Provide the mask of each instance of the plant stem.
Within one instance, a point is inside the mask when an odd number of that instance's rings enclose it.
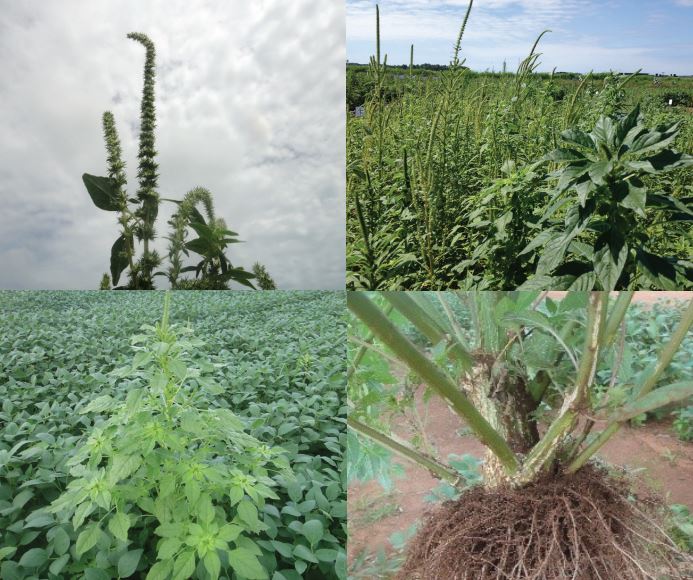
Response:
[[[645,378],[640,387],[636,387],[635,398],[639,398],[647,394],[654,386],[664,370],[670,362],[693,323],[693,298],[683,315],[682,319],[667,345],[663,348],[657,361],[645,371]],[[568,473],[574,473],[582,467],[622,426],[625,421],[614,421],[607,426],[590,445],[589,445],[572,461],[567,470]]]
[[[347,425],[358,433],[371,439],[387,449],[408,460],[428,470],[435,478],[445,480],[454,485],[460,481],[460,475],[435,459],[413,448],[410,444],[395,437],[386,435],[349,416],[347,420]]]
[[[347,380],[352,376],[360,364],[361,361],[369,349],[368,345],[372,344],[375,337],[372,332],[369,332],[363,340],[364,344],[361,345],[347,371]],[[391,305],[388,305],[384,311],[386,315],[389,315],[393,308]]]
[[[605,304],[606,298],[605,292],[591,292],[589,300],[585,344],[576,380],[574,389],[565,399],[558,417],[552,422],[544,436],[528,455],[515,482],[521,485],[534,480],[555,458],[562,439],[570,432],[578,418],[580,410],[587,398],[589,389],[595,375],[606,310]]]
[[[447,332],[414,301],[406,292],[398,291],[382,292],[382,296],[398,311],[404,316],[435,345],[444,340],[448,346],[447,354],[461,364],[466,373],[472,368],[472,357],[452,334]]]
[[[605,347],[610,346],[616,336],[617,332],[626,313],[635,291],[623,291],[625,292],[620,292],[612,309],[609,315],[605,330],[603,344]]]
[[[518,461],[509,445],[477,410],[452,380],[429,359],[405,336],[400,332],[384,314],[363,292],[348,292],[347,297],[347,304],[350,310],[387,346],[415,373],[446,401],[451,409],[466,420],[470,428],[483,443],[496,455],[508,474],[512,474],[518,469]]]

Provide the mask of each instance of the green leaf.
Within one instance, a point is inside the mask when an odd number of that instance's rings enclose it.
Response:
[[[301,533],[310,543],[312,547],[319,542],[323,538],[324,531],[322,523],[318,520],[308,520],[310,521],[305,522]]]
[[[128,531],[130,527],[130,519],[128,515],[122,512],[118,512],[112,516],[108,523],[108,529],[112,532],[113,536],[122,541],[127,541],[128,537]]]
[[[595,246],[595,251],[593,263],[595,272],[603,290],[614,290],[628,258],[628,247],[623,236],[617,230],[613,229],[598,237]]]
[[[49,568],[50,573],[55,575],[59,575],[62,570],[65,566],[69,560],[70,556],[69,554],[64,554],[52,562]]]
[[[300,544],[295,546],[294,551],[294,555],[304,560],[315,563],[318,563],[318,558],[304,545]]]
[[[641,414],[676,402],[681,401],[693,396],[693,381],[684,381],[657,388],[635,401],[627,404],[620,409],[612,419],[620,422],[627,420]]]
[[[197,516],[200,521],[206,524],[211,523],[214,519],[215,515],[215,511],[212,504],[210,496],[206,494],[203,494],[198,501],[197,508]]]
[[[80,414],[95,413],[100,413],[113,407],[115,400],[109,395],[102,395],[91,401],[85,408],[80,411]]]
[[[160,561],[154,564],[149,571],[146,577],[146,580],[167,580],[171,573],[173,566],[173,562],[169,560],[164,561]]]
[[[99,568],[90,567],[84,570],[84,580],[112,580],[111,575],[104,570]]]
[[[623,199],[619,201],[620,205],[629,209],[636,211],[639,215],[644,216],[644,211],[647,200],[647,189],[640,180],[633,179],[627,181],[628,194]]]
[[[115,181],[107,177],[102,177],[91,175],[86,173],[81,177],[94,204],[100,209],[107,211],[118,211],[120,208],[120,202],[118,189]]]
[[[175,555],[182,545],[181,539],[173,537],[175,538],[167,538],[162,541],[159,545],[157,553],[157,558],[161,560],[166,560],[171,558]]]
[[[293,554],[293,545],[288,543],[274,540],[271,543],[275,550],[277,552],[286,558],[291,558]]]
[[[26,568],[37,568],[42,566],[48,559],[48,554],[46,550],[41,548],[32,548],[23,554],[19,561],[19,566]]]
[[[594,163],[590,167],[588,173],[590,178],[595,184],[599,185],[603,185],[605,182],[605,177],[612,171],[613,167],[613,162],[610,160],[605,160]]]
[[[569,129],[561,132],[561,139],[589,149],[594,150],[594,143],[588,134],[582,131],[575,129]]]
[[[571,149],[559,148],[546,155],[545,159],[556,162],[571,161],[585,161],[585,156],[577,150]]]
[[[155,533],[161,537],[167,538],[168,537],[178,537],[182,536],[185,532],[187,528],[185,524],[181,523],[172,523],[170,522],[162,524],[155,529]]]
[[[243,488],[239,486],[235,486],[230,488],[229,493],[229,498],[232,506],[236,504],[242,500],[245,494]]]
[[[217,250],[207,240],[200,238],[195,238],[185,244],[186,249],[190,250],[194,252],[203,256],[214,253]]]
[[[132,575],[136,570],[143,552],[142,548],[141,549],[131,550],[123,554],[118,560],[117,568],[119,576],[123,578],[126,578]]]
[[[239,576],[252,580],[263,580],[268,578],[268,574],[260,563],[256,555],[246,548],[237,548],[228,552],[229,560],[230,565]]]
[[[111,250],[110,265],[110,269],[113,286],[117,286],[122,272],[128,267],[129,263],[127,255],[127,250],[128,246],[124,235],[120,235],[116,240],[112,246]]]
[[[536,274],[540,276],[546,274],[550,274],[563,261],[566,252],[572,240],[578,233],[577,228],[570,232],[555,234],[546,244],[538,262]]]
[[[638,263],[643,272],[650,280],[657,289],[670,290],[675,290],[679,289],[676,280],[676,270],[671,261],[651,253],[639,247],[636,252]]]
[[[1,561],[9,556],[15,555],[13,554],[16,553],[17,548],[13,546],[8,546],[0,548],[0,561]]]
[[[218,538],[226,542],[230,542],[235,540],[239,535],[242,530],[240,526],[233,524],[226,524],[222,526],[217,534]]]
[[[57,528],[51,540],[54,550],[57,555],[61,555],[67,552],[69,548],[70,542],[69,536],[65,530],[61,528]]]
[[[76,555],[79,557],[95,546],[101,536],[102,531],[97,524],[92,524],[79,534],[76,543]]]
[[[253,503],[248,500],[243,500],[238,504],[237,509],[238,515],[240,518],[242,520],[252,528],[250,529],[255,529],[259,521],[257,509]]]
[[[203,561],[204,566],[212,580],[217,580],[219,576],[221,568],[221,563],[219,557],[215,551],[210,551],[204,556]]]
[[[634,109],[617,123],[616,136],[616,144],[619,145],[630,131],[637,126],[640,115],[640,104],[637,104]]]
[[[616,126],[613,119],[607,116],[603,115],[598,120],[592,132],[595,140],[602,143],[610,148],[613,147],[616,134]]]
[[[142,458],[138,455],[131,455],[127,456],[119,455],[115,455],[112,459],[112,464],[108,474],[109,481],[115,483],[126,478],[136,471],[142,463]]]
[[[195,567],[195,552],[192,550],[188,550],[179,555],[176,559],[173,566],[173,580],[184,580],[190,577],[194,573]]]

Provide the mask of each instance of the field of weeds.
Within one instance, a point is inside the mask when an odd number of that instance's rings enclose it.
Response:
[[[693,183],[693,78],[657,78],[647,75],[536,73],[541,59],[541,35],[516,72],[476,73],[466,66],[462,29],[451,64],[441,70],[388,66],[380,41],[369,66],[347,66],[347,284],[350,289],[610,289],[689,289],[693,280],[691,231]]]

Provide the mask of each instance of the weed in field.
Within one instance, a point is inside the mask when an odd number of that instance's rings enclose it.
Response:
[[[368,66],[347,66],[347,102],[365,106],[364,116],[347,115],[347,286],[351,289],[391,290],[488,289],[514,289],[524,284],[541,289],[572,288],[666,289],[693,286],[691,231],[693,190],[693,171],[689,154],[693,152],[693,118],[683,107],[670,106],[662,99],[666,88],[653,85],[648,75],[556,74],[537,73],[541,35],[515,73],[476,73],[467,68],[459,50],[448,67],[403,67],[389,66],[376,38],[377,51]],[[549,154],[561,147],[562,139],[593,134],[594,138],[575,146],[582,153],[560,172]],[[693,95],[691,80],[677,79],[678,84],[686,94]],[[456,46],[458,50],[469,15],[468,10]],[[617,134],[628,123],[631,136]],[[632,112],[640,104],[640,114]]]
[[[47,510],[81,475],[70,470],[96,471],[87,457],[73,459],[81,448],[96,443],[93,434],[106,431],[112,448],[123,455],[126,437],[142,427],[138,418],[130,424],[118,421],[140,391],[139,410],[151,414],[152,424],[164,421],[165,400],[152,395],[159,389],[158,354],[150,361],[144,349],[133,357],[131,339],[161,306],[161,293],[121,292],[2,292],[0,298],[0,399],[0,577],[8,580],[49,576],[49,568],[67,555],[69,560],[55,578],[116,578],[121,557],[121,571],[129,570],[141,549],[134,578],[156,563],[160,541],[157,516],[143,510],[167,504],[159,498],[162,479],[173,470],[177,513],[205,519],[189,501],[183,473],[192,461],[207,458],[211,473],[257,457],[252,449],[284,449],[293,477],[272,469],[267,485],[279,499],[245,496],[233,505],[230,486],[206,479],[200,486],[200,495],[211,495],[215,522],[244,527],[244,547],[254,552],[267,576],[283,580],[305,577],[346,578],[346,476],[343,472],[345,435],[344,372],[344,298],[337,293],[301,292],[272,293],[184,292],[172,294],[170,320],[178,335],[176,358],[184,359],[187,372],[184,388],[174,397],[173,419],[181,428],[163,434],[164,442],[194,441],[184,449],[165,447],[159,441],[137,470],[111,488],[111,514],[97,504],[78,530]],[[93,529],[98,514],[104,517],[96,546],[77,557],[76,545],[81,533]],[[123,531],[109,520],[121,512],[128,515],[127,543],[114,537],[111,528]],[[237,417],[224,427],[226,435],[215,435],[211,417]],[[218,451],[233,431],[230,450],[253,443],[245,455]],[[250,532],[239,512],[252,519],[249,502],[257,508],[257,532]],[[148,488],[153,502],[132,501],[124,496]],[[145,339],[134,346],[166,350],[166,341]],[[142,482],[143,472],[150,461],[162,468]],[[222,577],[235,577],[221,551]],[[203,560],[194,568],[197,577],[208,577]],[[138,449],[146,447],[153,438],[137,437]],[[104,452],[102,465],[105,475],[112,469]],[[190,338],[185,328],[191,327],[204,342]],[[181,461],[174,466],[163,460],[173,455]],[[170,373],[182,372],[181,364],[172,363]],[[187,428],[200,430],[205,443]],[[98,412],[94,407],[104,403],[111,407]],[[145,333],[151,338],[157,333],[151,326]],[[88,546],[89,535],[79,543]]]

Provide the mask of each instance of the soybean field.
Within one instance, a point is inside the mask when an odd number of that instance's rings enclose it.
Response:
[[[0,292],[0,576],[4,579],[206,578],[295,580],[301,578],[345,578],[346,486],[343,464],[346,423],[344,293],[314,292],[27,292]]]

